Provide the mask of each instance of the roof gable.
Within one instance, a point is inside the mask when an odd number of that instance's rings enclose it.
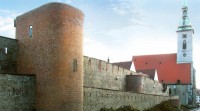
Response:
[[[154,80],[155,74],[155,69],[147,69],[143,70],[136,70],[136,72],[145,74],[149,75],[149,77],[153,80]]]
[[[125,61],[127,62],[123,62],[111,63],[113,64],[123,68],[126,69],[130,70],[132,63],[132,61]]]

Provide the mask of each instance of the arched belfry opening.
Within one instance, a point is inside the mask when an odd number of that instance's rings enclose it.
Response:
[[[186,50],[187,49],[187,45],[186,40],[183,40],[183,50]]]

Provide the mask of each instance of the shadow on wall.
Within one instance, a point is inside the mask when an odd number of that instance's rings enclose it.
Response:
[[[16,66],[17,50],[17,40],[4,37],[0,36],[0,73],[3,74],[16,74],[17,66]]]

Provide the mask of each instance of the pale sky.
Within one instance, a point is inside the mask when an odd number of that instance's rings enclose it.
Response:
[[[133,55],[159,54],[176,53],[177,49],[177,36],[176,32],[178,25],[178,23],[181,18],[182,13],[181,6],[182,5],[181,0],[0,0],[0,35],[15,38],[15,29],[13,26],[13,21],[15,17],[26,12],[46,3],[51,2],[60,2],[69,4],[82,10],[85,15],[84,32],[84,55],[92,57],[106,61],[109,56],[111,62],[124,61],[130,61]],[[195,32],[194,34],[193,49],[194,66],[196,70],[197,87],[200,88],[200,49],[200,21],[200,12],[199,14],[200,6],[200,0],[188,0],[189,13],[189,17],[192,23],[192,26]]]

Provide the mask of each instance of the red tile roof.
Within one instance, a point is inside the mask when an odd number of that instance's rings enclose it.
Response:
[[[161,54],[157,55],[149,55],[137,56],[133,56],[132,60],[134,63],[136,71],[146,70],[150,70],[155,69],[157,70],[157,74],[158,76],[159,82],[163,82],[167,84],[177,84],[177,81],[180,81],[180,84],[190,84],[191,82],[191,63],[187,63],[177,64],[176,59],[177,61],[177,54]]]

